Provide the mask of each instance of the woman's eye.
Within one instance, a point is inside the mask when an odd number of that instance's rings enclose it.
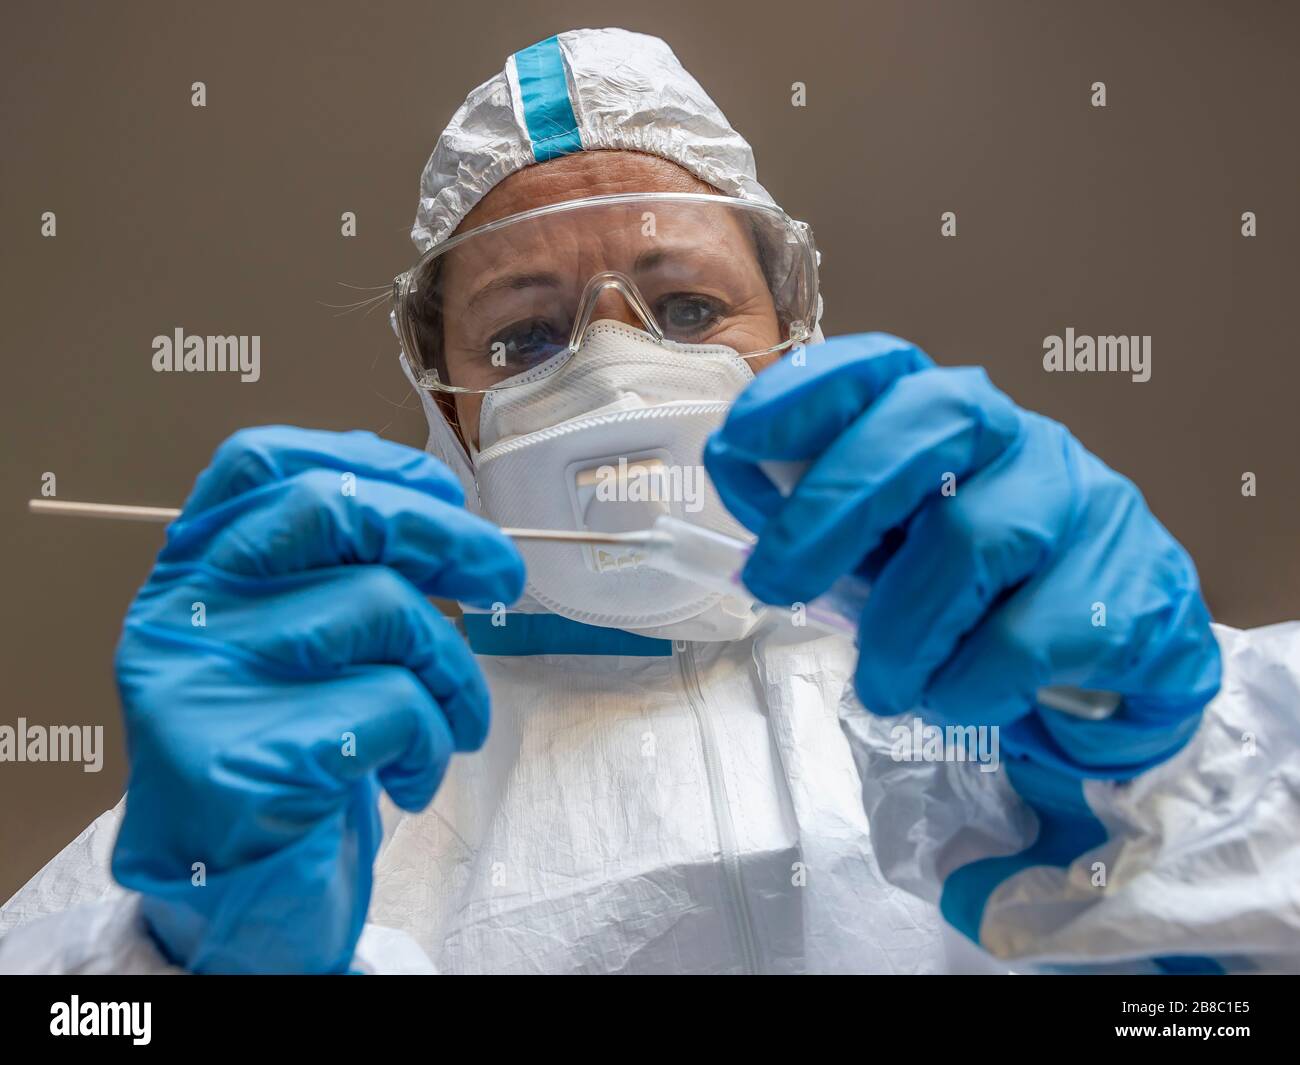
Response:
[[[721,302],[710,297],[696,294],[674,294],[661,298],[656,305],[657,318],[662,329],[672,337],[696,335],[717,324],[723,318],[725,309]]]
[[[544,361],[568,343],[568,337],[545,319],[533,319],[511,325],[495,334],[489,341],[489,352],[494,365],[520,369]]]

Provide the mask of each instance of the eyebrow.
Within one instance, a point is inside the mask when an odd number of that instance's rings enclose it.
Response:
[[[633,267],[634,272],[649,271],[660,265],[667,258],[681,258],[680,253],[673,250],[660,247],[648,250],[640,254],[634,262]]]
[[[498,277],[477,291],[469,301],[468,306],[472,307],[482,300],[498,292],[506,290],[516,291],[532,287],[559,288],[561,284],[559,277],[553,273],[533,272],[521,272]]]
[[[634,260],[633,273],[648,272],[670,260],[700,260],[707,262],[716,256],[711,254],[715,249],[690,244],[686,245],[661,245],[643,252]]]

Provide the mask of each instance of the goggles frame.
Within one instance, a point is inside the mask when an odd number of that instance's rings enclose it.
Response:
[[[715,194],[661,192],[653,193],[624,193],[567,200],[520,212],[452,236],[427,250],[411,268],[393,278],[391,322],[417,386],[441,393],[483,394],[511,387],[509,380],[483,389],[459,386],[440,380],[436,367],[428,365],[418,354],[420,346],[411,313],[412,301],[420,295],[416,281],[432,262],[466,241],[533,219],[584,209],[589,207],[663,203],[671,204],[722,205],[731,210],[752,211],[787,229],[798,252],[802,286],[808,297],[809,317],[789,321],[789,336],[777,345],[740,356],[749,359],[784,351],[810,340],[817,326],[820,304],[817,252],[810,225],[792,218],[776,205]],[[618,270],[599,271],[587,282],[573,323],[565,356],[553,361],[545,376],[562,369],[577,351],[599,296],[609,288],[619,292],[656,342],[665,342],[664,334],[633,281]]]

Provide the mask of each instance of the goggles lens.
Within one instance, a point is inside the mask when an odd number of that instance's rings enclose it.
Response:
[[[450,391],[483,392],[510,385],[544,363],[550,373],[568,361],[554,356],[573,349],[590,319],[615,318],[635,324],[659,338],[680,343],[726,345],[745,358],[765,354],[809,338],[816,323],[817,285],[815,255],[809,231],[777,209],[724,197],[687,194],[650,194],[591,198],[530,211],[469,231],[435,248],[396,283],[396,322],[405,353],[423,386]]]

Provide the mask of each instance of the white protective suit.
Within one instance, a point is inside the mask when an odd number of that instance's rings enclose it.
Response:
[[[416,816],[388,809],[369,925],[358,949],[357,968],[369,971],[426,971],[428,958],[443,972],[918,972],[1066,967],[1113,971],[1300,970],[1300,623],[1244,632],[1218,627],[1225,679],[1192,741],[1173,758],[1131,781],[1068,786],[1054,809],[1030,809],[1007,776],[970,762],[896,761],[891,733],[901,722],[866,714],[851,696],[852,646],[779,619],[731,642],[670,641],[567,622],[524,600],[502,630],[471,613],[464,623],[493,695],[493,730],[483,751],[456,759],[431,808]],[[568,32],[510,59],[505,71],[474,91],[443,134],[424,174],[414,238],[422,251],[446,237],[488,189],[519,168],[575,149],[626,148],[664,155],[730,195],[766,200],[746,144],[661,41],[616,30]],[[139,925],[133,897],[111,883],[107,865],[122,805],[95,821],[0,910],[0,971],[154,971],[168,968]],[[459,475],[475,507],[473,470],[455,434],[426,394],[431,450]],[[541,127],[525,99],[549,80],[568,94],[573,123]],[[983,946],[980,951],[943,923],[939,909]],[[531,71],[521,88],[520,56]]]

